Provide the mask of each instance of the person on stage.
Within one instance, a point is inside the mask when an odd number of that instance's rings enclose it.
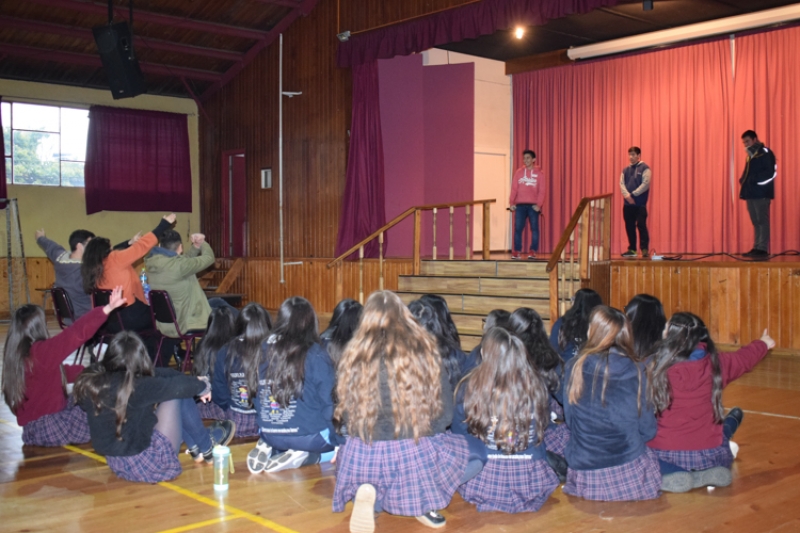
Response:
[[[512,179],[512,185],[509,203],[511,211],[515,213],[514,247],[512,253],[512,259],[519,259],[522,246],[522,233],[527,217],[531,230],[531,241],[528,259],[535,259],[539,244],[539,218],[546,191],[545,176],[541,169],[535,165],[537,155],[531,150],[524,150],[523,155],[524,166],[516,170]]]
[[[742,140],[747,152],[747,162],[739,182],[741,186],[740,198],[746,201],[747,207],[754,230],[754,245],[752,249],[743,255],[749,257],[769,257],[770,227],[770,207],[771,201],[774,197],[774,181],[777,175],[777,165],[774,153],[758,140],[756,133],[752,130],[748,130],[742,134]]]
[[[652,175],[650,167],[645,163],[641,161],[641,151],[639,147],[633,145],[628,151],[630,165],[623,170],[620,179],[620,187],[624,202],[623,213],[629,245],[627,250],[621,257],[632,258],[637,256],[636,239],[636,231],[638,227],[641,253],[643,258],[649,257],[649,234],[646,223],[648,214],[646,206],[649,195]]]

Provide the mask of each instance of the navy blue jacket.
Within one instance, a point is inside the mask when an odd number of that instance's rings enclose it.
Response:
[[[256,412],[254,407],[250,403],[250,397],[247,385],[247,380],[240,362],[238,358],[233,361],[228,375],[227,367],[231,344],[229,343],[220,350],[216,358],[214,372],[212,380],[212,401],[224,410],[230,409],[241,413],[252,414]],[[239,342],[238,338],[230,342]]]
[[[451,427],[451,431],[454,433],[473,437],[486,447],[486,451],[489,457],[498,456],[510,457],[517,456],[531,456],[532,460],[546,459],[546,453],[544,441],[536,445],[535,420],[531,420],[531,425],[529,429],[529,437],[527,449],[518,452],[514,454],[505,454],[499,451],[492,432],[487,435],[487,442],[483,442],[482,440],[468,432],[466,421],[466,416],[464,406],[464,399],[467,382],[466,379],[458,389],[455,402],[456,404]]]
[[[261,433],[283,436],[301,436],[314,435],[328,429],[332,439],[336,435],[332,420],[334,408],[332,393],[335,385],[335,372],[329,356],[319,344],[313,344],[309,349],[305,358],[303,392],[301,398],[293,398],[286,408],[282,408],[271,395],[271,390],[265,379],[272,344],[266,341],[262,346],[267,350],[267,356],[259,368],[259,386],[256,404],[257,418]]]
[[[569,341],[563,350],[559,348],[559,336],[561,328],[563,324],[563,317],[561,317],[552,326],[549,339],[551,345],[565,363],[577,355],[579,348],[574,341]]]
[[[777,175],[777,166],[775,154],[761,143],[755,143],[748,151],[748,159],[744,170],[740,180],[741,187],[740,194],[740,199],[774,199],[774,182]]]
[[[479,344],[467,355],[465,357],[460,364],[462,377],[465,376],[482,362],[481,351],[481,345]]]
[[[570,360],[565,366],[565,382],[563,395],[565,416],[571,435],[565,451],[565,457],[571,469],[592,470],[622,465],[639,457],[646,449],[646,442],[655,437],[657,426],[653,408],[647,402],[647,385],[644,366],[636,363],[612,348],[609,358],[609,378],[605,396],[605,408],[601,403],[601,395],[604,367],[600,367],[593,392],[594,371],[601,359],[596,355],[588,356],[583,367],[584,385],[583,392],[577,404],[569,404],[566,388],[576,359]],[[640,372],[642,377],[640,394],[641,412],[636,405]]]

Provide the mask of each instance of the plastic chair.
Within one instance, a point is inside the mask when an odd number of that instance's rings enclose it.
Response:
[[[76,322],[73,307],[70,299],[67,293],[63,288],[57,287],[50,289],[56,317],[59,327],[63,330]],[[79,349],[76,358],[77,364],[82,364],[84,355],[87,349],[90,353],[95,344],[94,339],[92,339],[83,344]],[[93,354],[90,359],[93,363]]]
[[[150,309],[154,327],[157,327],[157,323],[173,324],[180,340],[184,341],[186,345],[186,352],[181,371],[185,372],[191,369],[191,357],[194,341],[203,337],[206,333],[206,329],[199,329],[182,332],[178,323],[177,318],[172,301],[167,291],[159,290],[151,290],[149,293]],[[163,335],[157,348],[156,366],[160,357],[160,352],[164,337]]]

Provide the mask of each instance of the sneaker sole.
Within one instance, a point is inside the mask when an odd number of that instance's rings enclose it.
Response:
[[[355,496],[353,510],[351,515],[349,528],[351,533],[373,533],[375,529],[375,521],[374,508],[376,497],[376,491],[375,487],[369,484],[362,484],[358,489]]]
[[[258,446],[249,452],[247,458],[247,466],[249,471],[254,474],[258,474],[264,471],[268,463],[269,463],[272,451],[271,447],[267,446]]]
[[[687,492],[693,488],[693,478],[691,473],[687,472],[676,472],[662,476],[662,481],[661,490],[666,492],[677,493],[682,493]]]
[[[226,446],[231,442],[235,435],[236,429],[236,423],[232,420],[230,420],[231,427],[231,431],[230,432],[224,441],[219,443],[218,444],[222,446]]]
[[[705,486],[725,487],[730,485],[732,481],[731,471],[727,468],[723,467],[714,467],[706,470],[696,471],[691,473],[693,481],[693,488],[699,488]]]
[[[442,528],[446,526],[446,521],[441,522],[440,524],[436,524],[429,521],[426,517],[422,516],[416,516],[416,520],[423,524],[425,526],[434,529],[438,529]]]
[[[299,468],[307,458],[309,454],[306,452],[294,454],[290,454],[287,452],[272,459],[265,469],[265,472],[270,473],[274,473],[289,469]]]

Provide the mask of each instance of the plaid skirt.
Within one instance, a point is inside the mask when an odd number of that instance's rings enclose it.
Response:
[[[633,461],[618,466],[592,470],[568,470],[567,481],[562,489],[564,493],[590,500],[611,501],[630,501],[654,499],[658,497],[662,481],[658,459],[655,453],[648,448],[643,454]]]
[[[550,412],[555,413],[558,419],[564,421],[564,412],[563,408],[554,398],[550,397],[549,402],[549,408]]]
[[[529,456],[490,456],[487,463],[478,475],[457,489],[465,501],[476,505],[478,511],[499,511],[509,513],[532,512],[538,511],[558,486],[558,478],[545,460],[534,460]]]
[[[557,424],[553,423],[549,424],[544,433],[544,439],[546,450],[557,454],[563,457],[565,454],[565,449],[569,441],[571,435],[569,429],[564,422]]]
[[[108,465],[117,476],[128,481],[154,483],[176,479],[182,472],[181,465],[170,441],[160,431],[154,430],[150,446],[140,453],[132,456],[106,456]]]
[[[723,438],[723,443],[719,447],[701,450],[663,450],[653,449],[658,458],[662,461],[669,463],[685,470],[692,471],[705,470],[711,468],[720,466],[730,468],[734,459],[729,443],[728,439]]]
[[[216,404],[212,401],[205,403],[201,402],[197,402],[197,406],[201,419],[225,420],[227,418],[225,412]]]
[[[247,414],[229,409],[225,412],[225,418],[234,421],[236,428],[235,432],[237,437],[254,437],[259,436],[259,427],[257,420],[256,413]]]
[[[90,442],[90,436],[87,415],[78,405],[74,404],[74,400],[70,396],[67,407],[59,412],[43,416],[38,419],[23,426],[22,440],[25,445],[52,447],[70,444],[81,444]]]
[[[366,483],[372,484],[377,490],[376,507],[394,515],[409,516],[419,516],[426,512],[439,510],[448,506],[466,470],[469,454],[467,440],[461,435],[444,433],[429,437],[420,438],[417,445],[413,439],[374,442],[370,445],[355,437],[348,437],[346,443],[338,450],[336,480],[333,502],[333,512],[342,512],[347,502],[353,499],[359,486]]]

